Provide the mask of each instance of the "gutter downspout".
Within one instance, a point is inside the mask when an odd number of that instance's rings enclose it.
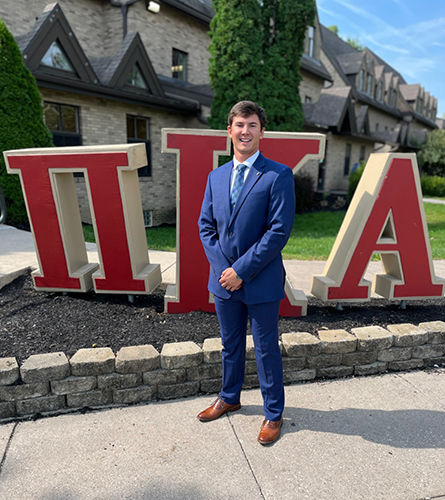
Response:
[[[127,32],[127,21],[128,7],[141,0],[130,0],[125,3],[122,3],[115,0],[109,0],[111,5],[115,7],[120,7],[121,9],[122,14],[123,18],[123,39],[125,39]]]

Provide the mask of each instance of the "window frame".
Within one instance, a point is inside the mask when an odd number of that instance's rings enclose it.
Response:
[[[126,122],[127,144],[144,143],[146,148],[147,158],[147,165],[138,169],[138,177],[152,177],[151,147],[150,118],[140,115],[126,114]],[[146,137],[145,139],[138,137],[137,128],[137,120],[145,120],[146,124]],[[133,127],[135,137],[129,137],[129,133],[128,122],[129,118],[134,120]]]
[[[187,82],[188,74],[188,53],[172,47],[172,63],[171,67],[172,73],[172,78],[181,81]],[[179,68],[181,65],[181,61],[175,60],[175,56],[179,56],[183,57],[182,64],[183,68],[180,70],[174,71],[174,68]]]
[[[56,147],[74,146],[78,146],[82,145],[82,138],[80,122],[80,107],[74,105],[49,101],[43,101],[44,112],[43,113],[45,122],[53,137],[53,141]],[[76,132],[67,131],[63,130],[62,111],[62,107],[73,108],[75,115],[75,122]],[[47,105],[57,106],[58,112],[58,129],[53,129],[48,126],[46,122],[45,107]],[[63,144],[59,143],[63,141]]]

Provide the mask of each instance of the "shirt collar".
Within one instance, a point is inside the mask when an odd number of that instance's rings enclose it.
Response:
[[[248,170],[254,164],[258,157],[260,153],[259,149],[253,155],[246,160],[242,162],[239,162],[234,156],[233,159],[233,169],[236,169],[241,163],[245,165]]]

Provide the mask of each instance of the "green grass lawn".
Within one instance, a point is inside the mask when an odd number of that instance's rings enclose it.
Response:
[[[327,260],[346,212],[316,212],[305,214],[296,214],[294,226],[288,243],[282,252],[285,259],[308,260]],[[426,203],[425,208],[433,259],[438,260],[445,259],[445,205]],[[148,248],[155,250],[175,251],[176,243],[176,232],[175,227],[163,227],[147,228],[146,231]],[[85,241],[95,242],[92,226],[84,226]],[[378,260],[378,255],[373,255],[373,260]]]

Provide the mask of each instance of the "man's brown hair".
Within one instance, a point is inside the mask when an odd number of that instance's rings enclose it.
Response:
[[[265,128],[267,121],[265,110],[256,103],[252,101],[245,100],[239,102],[233,106],[228,116],[228,124],[231,128],[233,120],[235,116],[241,116],[245,118],[255,113],[258,117],[261,125],[261,129]]]

